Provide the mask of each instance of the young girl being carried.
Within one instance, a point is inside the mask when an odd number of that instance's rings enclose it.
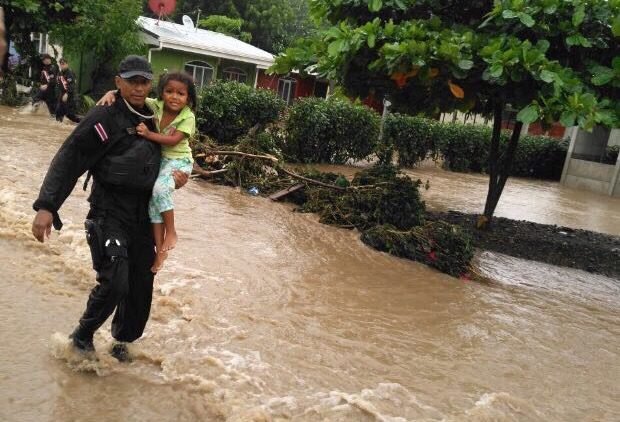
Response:
[[[197,98],[195,85],[191,76],[183,72],[171,72],[161,76],[158,85],[158,99],[146,98],[146,104],[154,111],[158,133],[150,131],[144,123],[137,126],[136,130],[139,135],[151,141],[162,145],[162,156],[159,175],[153,189],[152,195],[149,205],[149,215],[152,223],[157,254],[151,271],[155,273],[161,269],[169,251],[176,246],[177,236],[174,220],[174,207],[172,196],[175,186],[171,173],[176,169],[190,174],[193,166],[193,159],[189,141],[194,135],[196,130],[195,116],[192,110],[196,107]],[[111,104],[115,99],[115,91],[108,91],[97,104]]]

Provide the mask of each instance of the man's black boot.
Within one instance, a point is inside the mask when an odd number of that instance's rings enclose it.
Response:
[[[71,339],[74,346],[77,350],[84,353],[95,352],[92,335],[88,336],[85,336],[80,333],[80,329],[78,326],[69,337]]]
[[[110,351],[110,354],[120,362],[131,362],[131,358],[126,343],[116,342]]]

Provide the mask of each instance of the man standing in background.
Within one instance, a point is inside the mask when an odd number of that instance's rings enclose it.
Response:
[[[69,68],[69,64],[65,58],[61,58],[58,62],[59,63],[60,71],[58,78],[59,95],[56,110],[56,120],[62,122],[65,116],[72,121],[78,124],[80,120],[76,115],[77,101],[75,90],[76,81],[74,72]]]
[[[52,57],[48,54],[43,54],[42,57],[43,66],[40,73],[40,91],[34,96],[32,101],[35,108],[37,107],[37,103],[42,100],[46,103],[49,112],[52,117],[55,117],[55,112],[57,99],[56,94],[56,85],[58,73],[56,66],[52,62]]]

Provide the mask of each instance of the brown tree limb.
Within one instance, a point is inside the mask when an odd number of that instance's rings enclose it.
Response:
[[[304,177],[284,168],[285,167],[278,167],[278,169],[289,175],[294,178],[310,183],[325,187],[343,191],[347,189],[345,188],[331,184],[329,184],[312,179]]]
[[[279,160],[275,157],[270,155],[260,155],[252,154],[236,151],[220,151],[214,150],[216,151],[207,151],[207,152],[194,155],[195,158],[203,157],[208,156],[215,155],[219,155],[238,156],[259,159],[268,160],[278,164]]]
[[[223,169],[211,171],[208,171],[203,169],[199,166],[195,164],[193,167],[193,172],[197,174],[198,175],[205,177],[210,177],[214,175],[224,173],[228,171],[228,169]]]

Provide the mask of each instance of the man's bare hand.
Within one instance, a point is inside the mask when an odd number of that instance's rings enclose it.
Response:
[[[179,189],[183,187],[187,182],[189,178],[188,174],[178,170],[174,170],[172,174],[173,178],[175,182],[175,189]]]
[[[32,228],[32,232],[34,236],[39,242],[43,243],[46,237],[49,238],[51,231],[53,220],[53,214],[46,210],[40,209],[37,213],[33,221]]]

